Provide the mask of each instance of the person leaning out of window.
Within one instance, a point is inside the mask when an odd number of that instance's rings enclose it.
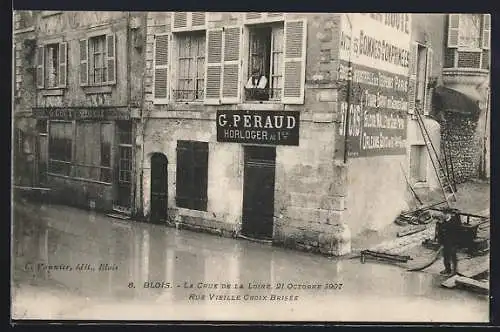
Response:
[[[253,68],[251,76],[246,83],[245,88],[247,92],[247,96],[254,100],[268,100],[268,95],[266,87],[267,87],[267,79],[265,75],[260,72],[262,71],[258,68]]]

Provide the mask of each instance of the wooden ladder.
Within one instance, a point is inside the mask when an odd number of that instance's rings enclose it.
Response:
[[[423,116],[420,112],[420,108],[416,107],[415,110],[416,115],[418,124],[427,149],[431,161],[434,169],[436,173],[443,195],[449,207],[450,202],[456,202],[456,196],[454,187],[447,171],[443,166],[443,164],[435,147],[432,141],[424,122]]]

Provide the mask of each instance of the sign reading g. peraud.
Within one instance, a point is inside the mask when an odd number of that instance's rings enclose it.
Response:
[[[406,135],[408,100],[409,51],[411,40],[411,15],[403,13],[346,13],[342,15],[340,46],[340,80],[347,80],[348,60],[352,62],[353,72],[351,88],[350,111],[348,130],[348,156],[355,157],[402,154],[406,154]],[[347,88],[339,93],[339,106],[342,120],[338,135],[345,135],[345,122],[347,106]]]
[[[299,146],[299,135],[300,113],[297,111],[285,111],[281,112],[275,111],[235,111],[217,110],[217,142],[245,143],[271,145],[284,145]]]

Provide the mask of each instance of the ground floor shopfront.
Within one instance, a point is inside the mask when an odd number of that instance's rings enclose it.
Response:
[[[135,179],[133,138],[134,134],[134,126],[127,109],[109,107],[105,108],[38,108],[33,110],[33,120],[36,130],[36,140],[37,152],[35,158],[38,172],[38,182],[42,186],[51,188],[52,198],[60,203],[105,211],[118,210],[131,214],[133,208],[133,196]]]
[[[142,200],[144,215],[153,221],[176,223],[182,227],[199,229],[228,236],[241,236],[294,246],[302,246],[328,253],[339,254],[339,242],[332,239],[342,232],[342,216],[344,209],[345,185],[345,166],[334,161],[334,122],[324,123],[314,122],[298,112],[286,111],[218,111],[217,114],[206,114],[206,118],[164,118],[158,117],[151,119],[145,128],[144,145]]]

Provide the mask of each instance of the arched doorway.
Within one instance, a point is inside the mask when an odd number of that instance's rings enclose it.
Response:
[[[167,183],[168,179],[167,168],[168,162],[166,156],[161,153],[154,153],[151,157],[151,214],[151,222],[158,223],[167,219],[168,195],[168,188]]]

